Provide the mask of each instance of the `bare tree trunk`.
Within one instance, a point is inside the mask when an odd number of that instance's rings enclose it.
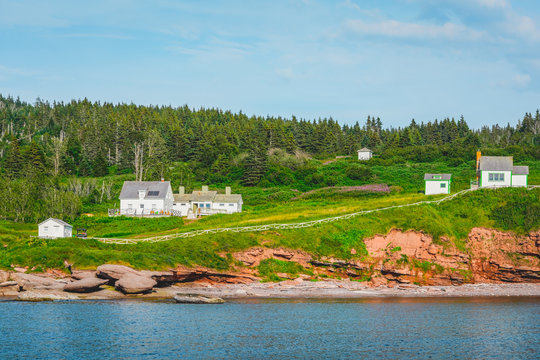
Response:
[[[142,180],[143,170],[143,144],[139,143],[135,143],[134,146],[134,163],[135,169],[136,181],[140,181]]]

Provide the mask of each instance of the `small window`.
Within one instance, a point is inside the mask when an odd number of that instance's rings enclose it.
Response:
[[[140,204],[140,208],[143,209],[144,209],[144,204]]]
[[[128,204],[128,209],[132,209],[133,208],[133,204]]]
[[[186,203],[181,203],[181,206],[186,206]]]
[[[220,203],[219,206],[223,206],[222,207],[226,205],[222,203]]]
[[[148,191],[148,196],[158,196],[160,192],[158,191]]]
[[[206,208],[210,208],[210,203],[207,203],[206,206]]]
[[[446,183],[440,183],[440,188],[446,188]]]
[[[48,232],[48,226],[44,226],[44,231],[47,232]]]
[[[233,204],[229,204],[229,207],[233,207],[235,205]]]
[[[493,181],[494,179],[494,174],[493,173],[489,173],[489,181]]]
[[[61,226],[58,225],[54,225],[55,228],[59,228]]]

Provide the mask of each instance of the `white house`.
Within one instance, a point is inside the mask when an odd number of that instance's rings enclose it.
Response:
[[[72,237],[72,226],[65,222],[59,219],[54,218],[50,218],[38,224],[38,236],[41,238],[52,238],[50,239]]]
[[[220,194],[216,191],[209,191],[208,186],[203,186],[201,191],[194,191],[190,194],[186,194],[184,186],[180,186],[179,193],[174,195],[173,211],[174,210],[182,216],[194,217],[200,215],[210,215],[220,213],[229,214],[243,211],[242,210],[243,201],[241,194],[231,194],[231,188],[226,186],[225,194]]]
[[[372,157],[372,152],[370,149],[366,148],[361,148],[363,149],[358,150],[358,160],[370,160]]]
[[[169,215],[173,207],[174,199],[170,181],[125,181],[119,197],[120,201],[120,215]]]
[[[479,181],[479,187],[507,187],[511,186],[518,187],[526,187],[527,185],[529,170],[528,166],[513,166],[513,156],[480,156],[477,173]]]
[[[451,174],[425,174],[424,178],[425,182],[425,195],[444,194],[449,194],[450,192],[451,178]]]

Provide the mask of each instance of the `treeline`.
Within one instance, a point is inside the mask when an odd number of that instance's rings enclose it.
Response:
[[[540,112],[528,113],[515,125],[484,127],[472,130],[463,117],[457,120],[448,118],[425,123],[416,123],[414,118],[407,127],[384,128],[380,118],[368,116],[364,124],[342,125],[331,118],[311,120],[292,118],[250,116],[217,109],[191,109],[187,107],[143,106],[92,102],[84,100],[50,104],[39,99],[33,104],[0,95],[0,172],[4,180],[0,186],[0,216],[15,219],[39,219],[45,211],[58,216],[73,217],[80,211],[80,201],[103,200],[103,186],[96,185],[92,196],[76,194],[70,188],[59,186],[58,177],[98,177],[110,174],[135,174],[136,179],[176,178],[185,185],[195,181],[222,183],[239,181],[248,186],[285,185],[300,177],[307,187],[321,185],[320,176],[307,159],[311,157],[322,159],[337,156],[356,155],[356,149],[369,146],[378,156],[373,162],[384,165],[408,161],[423,162],[443,161],[457,165],[472,160],[477,149],[487,149],[497,155],[514,155],[520,160],[540,158]],[[35,210],[22,210],[26,195]],[[368,171],[364,168],[350,170],[353,177]]]

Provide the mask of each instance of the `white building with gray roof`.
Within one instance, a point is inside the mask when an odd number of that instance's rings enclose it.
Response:
[[[210,191],[207,186],[202,186],[201,190],[194,191],[190,194],[185,193],[185,188],[180,185],[179,194],[174,195],[173,209],[182,216],[194,217],[202,215],[209,215],[221,213],[226,214],[241,212],[243,203],[242,196],[239,194],[231,194],[231,187],[226,187],[225,194],[218,194],[218,192],[214,190]]]
[[[120,215],[169,215],[173,207],[173,194],[170,181],[125,181],[120,194]]]
[[[479,186],[483,188],[490,187],[527,187],[528,179],[529,170],[528,166],[513,166],[513,156],[481,156],[479,160],[478,172]]]
[[[50,218],[38,224],[38,236],[41,238],[47,238],[51,239],[60,238],[67,238],[72,237],[72,226],[64,221],[56,218]]]
[[[451,178],[451,174],[425,174],[424,178],[425,182],[425,195],[446,194],[450,194]]]

